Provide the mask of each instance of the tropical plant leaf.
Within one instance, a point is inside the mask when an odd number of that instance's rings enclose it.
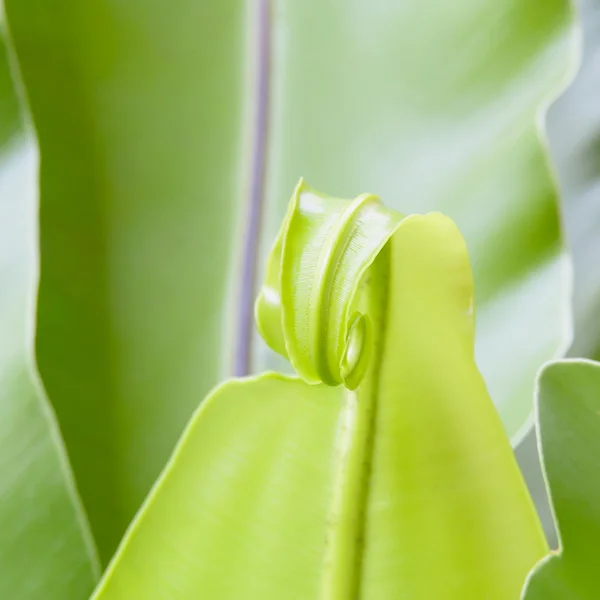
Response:
[[[261,350],[250,361],[251,317],[257,268],[283,214],[288,192],[300,172],[322,187],[346,192],[375,188],[398,208],[419,212],[440,208],[459,223],[473,257],[479,313],[478,359],[504,422],[516,442],[528,425],[535,369],[562,348],[568,335],[562,284],[562,253],[553,187],[533,123],[539,104],[562,84],[571,62],[571,13],[568,0],[469,0],[460,4],[439,0],[394,2],[383,0],[343,5],[333,0],[298,2],[258,0],[228,2],[180,0],[150,8],[145,1],[6,0],[7,12],[39,139],[41,158],[41,225],[42,275],[39,301],[37,347],[40,370],[58,416],[103,560],[108,559],[201,397],[224,376],[262,370],[270,361]]]
[[[406,217],[383,207],[375,196],[364,194],[351,203],[317,193],[300,182],[269,260],[266,281],[257,304],[257,320],[270,346],[287,355],[303,380],[272,374],[227,382],[216,389],[200,407],[157,485],[131,527],[93,599],[122,600],[133,598],[188,600],[196,597],[299,600],[357,598],[389,600],[405,597],[413,600],[483,598],[498,600],[516,598],[532,565],[547,551],[544,537],[500,420],[474,362],[473,285],[465,244],[454,223],[438,213]]]
[[[226,299],[237,297],[230,269],[236,261],[237,222],[245,219],[238,201],[246,186],[244,170],[250,163],[253,149],[246,143],[242,117],[247,102],[243,88],[245,11],[242,2],[201,2],[190,0],[151,5],[141,0],[122,2],[54,0],[47,2],[6,2],[7,13],[38,136],[41,155],[41,284],[38,311],[37,352],[41,374],[56,410],[102,558],[107,561],[168,456],[199,400],[228,371],[224,327],[237,328]]]
[[[600,587],[600,574],[597,569],[598,559],[597,547],[600,540],[600,472],[598,461],[600,454],[600,364],[584,360],[565,360],[549,364],[540,375],[537,394],[538,428],[541,457],[561,544],[561,551],[546,558],[536,567],[528,579],[523,595],[523,600],[596,600]]]
[[[87,598],[99,577],[98,564],[85,517],[77,495],[57,424],[38,379],[33,356],[33,310],[37,284],[38,260],[36,251],[37,191],[35,184],[38,158],[34,143],[24,129],[10,74],[6,48],[0,38],[0,278],[2,285],[0,296],[0,598],[19,600],[59,600]]]

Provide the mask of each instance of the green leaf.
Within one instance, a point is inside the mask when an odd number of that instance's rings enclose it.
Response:
[[[34,299],[36,292],[38,267],[36,231],[38,197],[35,185],[38,157],[31,137],[25,132],[9,70],[9,63],[4,42],[0,39],[0,401],[0,598],[19,600],[62,600],[87,598],[99,577],[98,564],[83,510],[80,505],[56,421],[39,381],[32,353],[33,339]]]
[[[600,451],[600,363],[575,359],[555,362],[545,367],[539,378],[537,396],[537,424],[542,462],[561,544],[561,551],[543,560],[530,575],[523,596],[523,600],[595,600],[600,588],[600,575],[597,568],[600,536],[600,472],[598,466]]]
[[[376,196],[365,194],[351,202],[319,194],[300,181],[269,260],[266,281],[256,306],[258,323],[269,344],[287,355],[303,380],[271,374],[228,382],[215,389],[196,413],[161,478],[132,525],[95,595],[94,600],[156,599],[189,600],[200,595],[219,599],[394,600],[403,596],[414,600],[482,598],[505,600],[516,599],[529,569],[548,549],[502,425],[474,361],[473,285],[465,244],[454,223],[438,213],[405,217],[382,206]]]
[[[247,101],[243,91],[246,13],[241,2],[206,2],[194,0],[149,4],[144,0],[122,2],[55,0],[6,1],[7,14],[38,137],[41,156],[41,283],[38,310],[37,352],[41,374],[59,419],[79,486],[102,558],[107,562],[199,401],[219,379],[221,371],[229,372],[227,328],[238,328],[227,297],[236,298],[237,279],[231,272],[239,254],[237,222],[245,219],[240,203],[252,150],[246,140],[242,117]]]

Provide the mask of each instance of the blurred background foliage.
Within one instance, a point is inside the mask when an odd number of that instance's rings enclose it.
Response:
[[[567,244],[572,257],[574,275],[573,289],[574,339],[569,352],[570,356],[600,359],[600,271],[598,267],[600,256],[600,113],[597,99],[600,88],[600,3],[596,0],[578,0],[581,19],[583,42],[581,67],[573,82],[549,110],[547,120],[550,153],[557,175],[562,201],[562,215]]]
[[[14,509],[1,515],[18,535],[30,517],[41,525],[23,545],[60,539],[59,548],[45,553],[49,573],[34,585],[64,585],[51,574],[67,563],[76,586],[89,587],[97,568],[82,510],[73,488],[77,486],[103,564],[108,561],[126,527],[164,463],[190,415],[210,388],[223,378],[277,364],[252,333],[252,302],[261,267],[297,177],[344,197],[370,190],[401,212],[441,210],[456,220],[467,240],[475,274],[478,317],[478,360],[509,434],[517,444],[530,423],[534,376],[541,363],[565,351],[570,340],[570,282],[561,226],[574,264],[574,356],[597,357],[600,350],[600,235],[596,147],[600,113],[594,94],[600,74],[600,6],[597,0],[583,0],[581,11],[585,35],[582,68],[570,89],[552,106],[547,119],[550,155],[562,198],[561,205],[535,124],[539,108],[564,86],[577,65],[578,31],[567,0],[467,0],[458,8],[447,0],[353,3],[276,0],[210,2],[188,0],[166,3],[53,0],[5,0],[12,50],[0,55],[0,193],[3,289],[0,307],[0,365],[3,420],[0,432],[0,484]],[[552,528],[531,433],[516,450],[551,536]],[[35,372],[36,362],[64,441]],[[51,518],[39,498],[56,498]],[[56,597],[71,597],[72,589],[56,589]],[[10,543],[0,542],[0,556],[8,555]],[[37,306],[33,305],[39,271],[41,276]]]
[[[596,0],[579,0],[575,3],[579,13],[581,44],[581,64],[573,81],[549,109],[546,119],[549,153],[560,193],[560,207],[563,230],[572,264],[572,289],[573,341],[568,352],[569,356],[600,360],[600,233],[600,109],[597,98],[600,88],[600,3]],[[552,516],[547,503],[544,482],[540,471],[535,436],[532,430],[515,451],[525,474],[552,546],[556,547],[557,541]]]

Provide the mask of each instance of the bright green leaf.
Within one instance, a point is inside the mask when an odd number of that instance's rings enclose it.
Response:
[[[37,243],[37,191],[35,185],[38,157],[30,136],[25,133],[10,75],[4,42],[0,40],[0,369],[0,598],[8,600],[75,600],[88,598],[99,576],[98,565],[85,516],[79,503],[67,458],[54,416],[39,382],[32,353],[34,309],[38,270]]]
[[[542,460],[561,545],[560,553],[546,558],[532,572],[523,595],[523,600],[597,600],[600,588],[600,574],[598,570],[598,545],[600,541],[600,467],[598,461],[600,454],[600,364],[583,360],[566,360],[549,364],[540,375],[537,396],[537,425]]]
[[[476,599],[515,600],[531,567],[548,549],[501,422],[474,362],[473,284],[465,244],[453,221],[437,213],[405,217],[382,206],[376,196],[362,195],[352,202],[321,195],[300,182],[270,257],[266,280],[257,304],[258,323],[269,344],[287,355],[304,381],[272,374],[227,382],[216,389],[198,410],[160,480],[131,527],[93,599],[98,600],[156,599],[187,600],[198,598],[316,600]]]

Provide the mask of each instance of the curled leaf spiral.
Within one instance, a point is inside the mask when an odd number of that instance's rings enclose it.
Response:
[[[300,180],[295,190],[285,219],[269,256],[265,281],[256,304],[256,320],[261,335],[274,350],[288,358],[300,377],[310,384],[323,383],[334,386],[344,384],[349,390],[359,386],[368,366],[373,346],[373,324],[369,315],[359,310],[361,293],[368,289],[365,275],[405,216],[384,207],[377,196],[364,194],[351,201],[327,196],[316,192]]]

